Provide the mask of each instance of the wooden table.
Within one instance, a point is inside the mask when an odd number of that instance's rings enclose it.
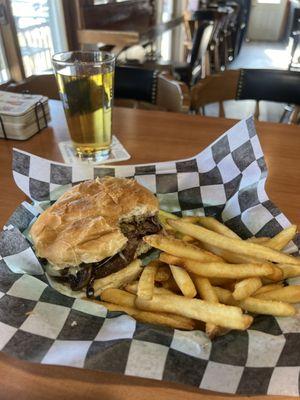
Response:
[[[78,42],[82,45],[86,45],[102,43],[109,45],[114,46],[113,52],[116,54],[129,47],[135,45],[144,45],[150,42],[152,42],[166,31],[171,30],[183,23],[183,16],[180,16],[165,22],[164,22],[141,29],[137,30],[123,30],[81,29],[77,30],[77,36]]]
[[[37,365],[13,359],[0,353],[0,399],[27,399],[34,400],[85,399],[152,400],[154,395],[159,399],[168,400],[184,399],[189,400],[225,399],[229,396],[216,395],[187,386],[101,372],[64,367]],[[200,151],[236,122],[232,120],[194,116],[180,114],[118,108],[114,110],[114,125],[113,130],[132,156],[130,163],[144,163],[191,157]],[[269,168],[267,190],[271,198],[295,224],[300,225],[300,172],[298,167],[300,155],[300,142],[299,127],[260,122],[256,124]],[[62,161],[57,143],[67,138],[67,130],[64,116],[60,101],[50,101],[52,120],[50,127],[25,142],[9,141],[0,140],[0,201],[1,207],[0,224],[3,225],[13,210],[25,197],[14,184],[11,172],[11,149],[16,147],[53,160]],[[256,400],[266,399],[268,397],[260,396]],[[288,399],[285,395],[275,399]]]

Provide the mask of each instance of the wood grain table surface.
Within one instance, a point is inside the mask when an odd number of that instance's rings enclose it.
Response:
[[[194,400],[225,399],[229,396],[204,391],[178,384],[124,376],[116,374],[65,367],[60,367],[34,364],[14,359],[0,353],[0,399],[28,399],[32,400],[61,399],[113,399],[129,400],[140,399],[147,400],[156,397],[163,400],[176,399]],[[114,113],[113,131],[131,155],[131,160],[121,163],[145,163],[172,160],[192,157],[208,145],[237,121],[231,120],[162,112],[115,108]],[[269,123],[257,122],[256,125],[269,170],[267,185],[267,191],[270,197],[292,222],[300,225],[300,214],[299,210],[300,198],[300,127]],[[69,138],[61,103],[57,101],[50,101],[50,107],[52,119],[49,127],[27,141],[10,141],[0,140],[0,221],[1,227],[19,203],[25,199],[24,194],[15,185],[12,176],[11,168],[12,148],[15,147],[55,161],[62,161],[58,146],[58,142]],[[287,400],[286,396],[269,397],[259,396],[255,400],[274,398]],[[235,396],[235,399],[247,398]]]

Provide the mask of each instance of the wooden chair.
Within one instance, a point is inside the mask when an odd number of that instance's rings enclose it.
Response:
[[[166,72],[161,73],[155,70],[147,70],[139,68],[117,66],[115,74],[115,105],[134,108],[157,109],[176,112],[188,112],[190,107],[190,93],[188,87],[184,84],[175,80]],[[40,94],[55,100],[60,100],[57,83],[54,74],[46,74],[32,76],[24,81],[19,83],[12,83],[4,85],[1,89],[13,92],[22,93]]]
[[[256,106],[254,116],[257,120],[259,116],[259,102],[260,100],[282,103],[293,104],[297,107],[293,108],[288,119],[288,123],[297,123],[300,103],[300,74],[296,72],[277,70],[255,69],[243,69],[241,70],[228,70],[223,73],[209,76],[202,80],[191,89],[191,111],[198,113],[201,109],[203,114],[204,106],[213,103],[219,103],[219,117],[225,117],[224,104],[223,102],[229,100],[256,100]],[[280,122],[284,122],[282,117]]]
[[[20,93],[25,93],[38,94],[43,95],[51,99],[60,100],[56,79],[54,74],[44,74],[40,75],[33,75],[23,81],[16,83],[11,83],[3,90]]]

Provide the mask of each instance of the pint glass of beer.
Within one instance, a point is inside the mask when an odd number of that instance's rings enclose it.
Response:
[[[77,156],[82,159],[97,161],[108,158],[111,144],[112,114],[115,57],[108,52],[80,51],[74,51],[55,54],[52,59],[58,84],[59,91],[63,105],[70,134]]]

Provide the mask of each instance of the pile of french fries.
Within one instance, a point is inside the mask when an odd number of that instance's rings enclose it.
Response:
[[[214,218],[198,216],[180,218],[164,211],[160,211],[159,216],[163,229],[162,233],[145,237],[144,241],[161,252],[159,258],[143,268],[140,260],[136,260],[120,271],[95,281],[94,288],[95,297],[100,296],[101,301],[96,300],[111,311],[123,311],[139,321],[148,323],[164,325],[183,330],[203,329],[210,338],[226,333],[230,329],[246,330],[254,320],[252,314],[265,314],[280,317],[289,317],[297,314],[293,303],[300,302],[300,285],[285,286],[284,279],[300,276],[300,259],[286,254],[282,250],[295,236],[298,227],[292,225],[272,238],[251,238],[244,241],[234,232]]]

